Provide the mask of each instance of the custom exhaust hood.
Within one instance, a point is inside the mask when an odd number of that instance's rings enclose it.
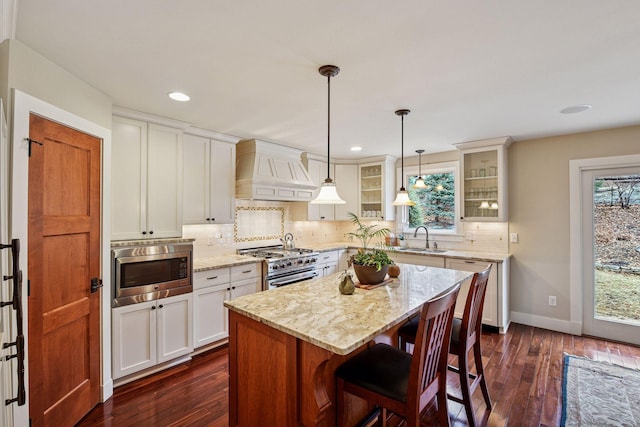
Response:
[[[276,201],[311,201],[318,186],[313,183],[301,161],[302,151],[268,142],[252,139],[239,141],[236,146],[236,198],[243,199],[269,200]]]

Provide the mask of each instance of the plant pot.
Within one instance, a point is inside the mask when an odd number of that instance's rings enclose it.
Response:
[[[382,266],[381,270],[377,271],[375,266],[353,265],[354,271],[358,279],[361,284],[366,284],[373,285],[381,283],[385,279],[388,269],[389,265]]]

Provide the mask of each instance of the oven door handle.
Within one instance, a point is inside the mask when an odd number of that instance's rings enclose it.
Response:
[[[310,279],[315,277],[319,274],[317,270],[312,270],[308,272],[301,276],[297,275],[292,278],[288,280],[284,279],[283,280],[273,281],[269,283],[272,286],[279,287]]]

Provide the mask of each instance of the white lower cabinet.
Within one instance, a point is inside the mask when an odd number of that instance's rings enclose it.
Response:
[[[113,378],[117,379],[153,366],[176,358],[191,353],[193,349],[193,334],[192,311],[193,298],[191,294],[185,294],[172,297],[121,307],[113,308],[112,313],[113,357]]]
[[[340,255],[338,250],[332,250],[330,251],[320,252],[318,256],[318,260],[317,269],[319,273],[318,277],[322,277],[327,276],[334,273],[338,271],[338,267],[339,263]]]
[[[486,291],[482,319],[483,324],[497,327],[501,333],[505,332],[508,326],[508,296],[506,282],[503,276],[503,262],[491,262],[476,260],[470,260],[446,258],[446,268],[474,272],[479,272],[483,270],[490,264],[492,265]],[[465,303],[469,288],[470,283],[468,280],[461,288],[459,293],[455,311],[455,317],[462,317]]]
[[[214,269],[194,273],[194,309],[193,313],[194,325],[194,347],[198,348],[219,341],[228,337],[228,317],[227,310],[223,305],[223,301],[254,293],[261,290],[262,272],[260,263],[241,265]]]

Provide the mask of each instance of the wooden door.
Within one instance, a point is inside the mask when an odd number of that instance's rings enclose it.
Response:
[[[91,293],[91,279],[100,276],[100,191],[101,140],[32,114],[30,118],[30,138],[41,144],[33,143],[29,166],[28,206],[29,214],[28,267],[30,287],[29,306],[29,331],[28,352],[30,416],[33,426],[66,426],[74,424],[99,402],[100,366],[100,292]]]

